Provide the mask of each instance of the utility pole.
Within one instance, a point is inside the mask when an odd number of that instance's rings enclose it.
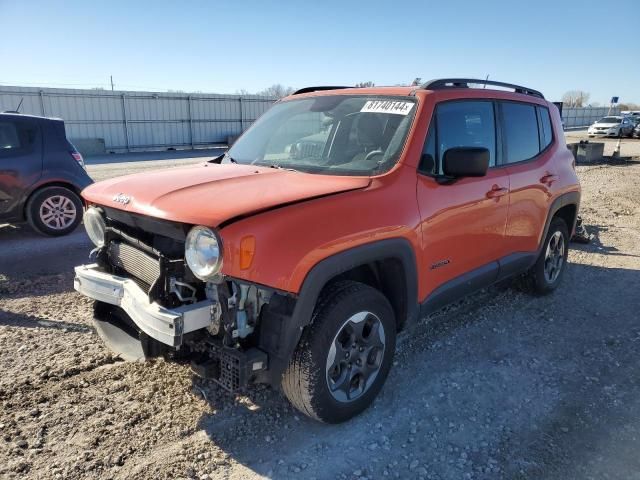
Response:
[[[114,91],[113,77],[112,75],[110,76],[111,90]]]

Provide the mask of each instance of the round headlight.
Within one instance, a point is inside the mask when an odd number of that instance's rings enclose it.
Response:
[[[222,270],[222,257],[221,246],[215,233],[209,228],[202,226],[196,226],[191,229],[187,235],[185,246],[185,257],[187,264],[195,276],[204,281],[210,280]]]
[[[91,241],[98,247],[104,246],[106,225],[101,212],[98,208],[93,207],[89,207],[84,214],[83,218],[85,229]]]

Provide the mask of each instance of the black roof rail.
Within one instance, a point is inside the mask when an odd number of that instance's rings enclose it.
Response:
[[[518,85],[490,80],[459,78],[445,78],[443,79],[439,79],[431,80],[419,86],[422,89],[434,90],[452,88],[470,88],[468,84],[474,84],[488,86],[495,86],[512,89],[517,93],[534,96],[544,99],[542,92],[526,87]]]
[[[343,89],[354,88],[356,87],[348,86],[316,86],[312,87],[307,87],[297,90],[291,95],[295,95],[317,91],[334,90],[339,89]]]

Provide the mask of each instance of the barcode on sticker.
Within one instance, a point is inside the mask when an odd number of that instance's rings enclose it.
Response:
[[[382,113],[406,115],[410,112],[414,104],[413,102],[382,100],[370,100],[365,103],[360,112]]]

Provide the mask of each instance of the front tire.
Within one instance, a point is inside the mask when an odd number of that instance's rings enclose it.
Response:
[[[79,196],[69,189],[62,187],[45,187],[33,194],[29,200],[26,207],[26,214],[28,222],[35,231],[43,235],[50,236],[62,236],[68,234],[78,226],[82,219],[83,205]]]
[[[541,252],[534,266],[527,272],[523,278],[523,286],[525,290],[541,295],[548,294],[557,288],[563,276],[566,269],[568,253],[569,237],[567,225],[563,219],[557,217],[552,219]]]
[[[305,330],[281,382],[283,391],[293,406],[306,415],[325,423],[341,423],[360,413],[370,405],[380,391],[391,367],[396,341],[396,324],[393,309],[384,295],[377,290],[359,282],[341,281],[329,286],[320,296],[313,315],[312,324]]]

